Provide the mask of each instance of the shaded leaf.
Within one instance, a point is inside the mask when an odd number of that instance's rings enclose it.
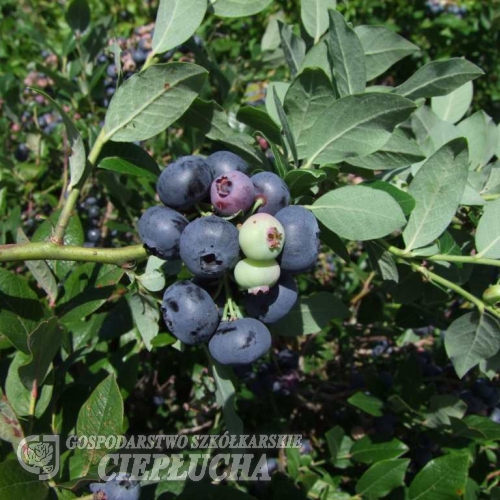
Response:
[[[66,20],[71,28],[75,33],[80,34],[84,32],[90,24],[91,14],[89,6],[86,0],[72,0],[66,12]]]
[[[318,332],[323,328],[328,325],[331,320],[335,318],[346,318],[350,314],[348,308],[339,300],[330,293],[324,292],[320,292],[309,297],[300,298],[297,303],[287,316],[278,322],[271,326],[273,332],[280,335],[287,336],[292,336],[305,335]]]
[[[401,441],[395,438],[390,441],[386,441],[382,442],[374,441],[369,436],[365,436],[360,440],[355,443],[351,449],[351,456],[352,460],[358,462],[366,464],[372,464],[384,460],[394,459],[399,457],[404,454],[409,450],[408,446]]]
[[[0,464],[0,498],[7,500],[21,499],[40,500],[44,500],[48,497],[49,491],[48,483],[39,480],[37,476],[23,469],[17,460],[6,460]]]
[[[160,314],[158,305],[153,297],[147,296],[145,294],[132,292],[132,293],[127,294],[127,297],[134,321],[137,327],[147,349],[151,350],[153,346],[151,342],[157,335],[159,331],[159,324]]]
[[[300,69],[305,56],[306,49],[305,42],[299,37],[294,34],[291,27],[279,21],[278,22],[280,32],[281,44],[285,57],[287,63],[291,73],[292,79],[296,76]]]
[[[373,416],[382,416],[383,401],[372,395],[361,392],[357,392],[347,400],[350,404]]]

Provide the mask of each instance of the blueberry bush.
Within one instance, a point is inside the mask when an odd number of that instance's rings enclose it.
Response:
[[[8,2],[2,3],[0,97],[3,151],[0,155],[0,390],[0,499],[104,499],[108,500],[221,498],[242,499],[389,499],[432,500],[500,498],[499,442],[500,434],[500,130],[482,107],[495,110],[487,75],[464,41],[463,52],[432,60],[393,28],[368,21],[377,14],[331,0],[274,1],[270,0],[161,0],[157,2],[39,2]],[[301,449],[269,450],[265,469],[272,481],[139,481],[127,470],[106,483],[97,475],[99,461],[113,449],[65,448],[68,435],[194,435],[223,434],[302,434]],[[15,452],[25,435],[61,435],[60,471],[48,481],[38,480],[19,465]],[[428,2],[425,8],[435,17],[444,13],[462,21],[474,5]],[[408,60],[418,67],[408,75]]]

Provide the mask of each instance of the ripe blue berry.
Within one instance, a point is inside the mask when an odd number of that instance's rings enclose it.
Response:
[[[253,203],[255,198],[255,189],[249,177],[238,171],[232,171],[218,177],[212,182],[210,193],[211,195],[211,203],[219,214],[228,216],[233,215],[241,211],[245,211],[249,209]]]
[[[278,321],[288,314],[295,304],[298,296],[297,286],[292,275],[288,273],[282,273],[277,284],[272,287],[267,294],[247,295],[245,303],[246,311],[248,315],[268,324],[274,323]]]
[[[209,167],[201,157],[195,156],[184,156],[167,166],[162,172],[157,183],[157,192],[162,202],[167,206],[177,209],[185,209],[190,207],[205,198],[209,191],[212,180],[212,176]]]
[[[240,229],[239,236],[239,243],[244,254],[249,258],[259,260],[264,260],[275,259],[280,253],[285,242],[285,232],[281,223],[275,218],[268,214],[263,213],[253,215],[246,220]]]
[[[29,151],[28,147],[24,144],[19,144],[16,149],[14,153],[16,160],[23,162],[27,161],[29,157]]]
[[[101,237],[101,233],[99,229],[90,229],[87,233],[87,238],[89,242],[98,242]]]
[[[185,344],[192,345],[207,341],[215,331],[219,322],[219,318],[218,309],[211,297],[206,291],[189,281],[179,281],[167,288],[163,296],[162,309],[164,319],[167,326],[171,333]]]
[[[236,265],[239,257],[238,232],[235,226],[229,222],[216,216],[209,216],[194,220],[185,228],[180,240],[180,256],[190,271],[196,276],[208,278],[221,276]]]
[[[296,273],[306,271],[315,265],[319,251],[319,228],[316,219],[312,213],[300,206],[289,206],[279,211],[275,216],[277,220],[281,223],[286,235],[286,239],[280,259],[281,269]]]
[[[241,158],[237,155],[229,151],[218,151],[207,157],[205,161],[206,161],[210,168],[214,179],[215,178],[233,171],[239,171],[246,174],[250,169],[249,165]]]
[[[209,342],[209,350],[213,358],[221,364],[242,365],[248,364],[253,362],[268,352],[271,346],[271,336],[269,331],[264,324],[257,320],[252,318],[245,318],[232,321],[222,321]]]
[[[267,293],[270,287],[276,284],[280,276],[280,268],[278,263],[274,260],[258,260],[246,258],[238,262],[234,270],[234,276],[236,281],[240,287],[247,290],[251,294],[256,294],[260,292]]]
[[[174,210],[167,207],[159,206],[155,206],[147,209],[138,221],[138,229],[139,235],[145,246],[152,254],[165,260],[179,257],[179,246],[181,234],[189,221],[179,213]]]
[[[260,199],[265,203],[258,208],[257,213],[267,213],[273,215],[290,204],[290,193],[288,188],[284,181],[276,174],[269,172],[261,172],[252,176],[251,180],[255,188],[256,199]]]

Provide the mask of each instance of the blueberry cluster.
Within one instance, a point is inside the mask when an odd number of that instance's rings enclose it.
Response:
[[[95,247],[97,243],[101,240],[101,232],[99,228],[101,216],[101,209],[99,199],[95,196],[89,196],[79,205],[83,212],[82,215],[84,215],[83,219],[86,224],[86,240],[84,244],[85,247]]]
[[[242,158],[228,151],[219,151],[205,158],[198,156],[184,156],[167,166],[160,175],[157,184],[157,193],[164,205],[148,208],[139,220],[138,227],[140,237],[149,252],[165,260],[180,258],[195,279],[176,282],[165,291],[162,306],[163,317],[169,330],[183,343],[190,345],[206,342],[213,357],[222,364],[243,365],[251,363],[266,353],[271,348],[271,335],[265,324],[275,323],[289,313],[297,299],[297,287],[292,274],[305,271],[314,266],[318,255],[319,229],[315,217],[303,207],[290,205],[290,193],[283,179],[270,172],[260,172],[249,176],[250,167]],[[216,303],[224,284],[225,297],[222,314]],[[213,289],[214,280],[218,286],[212,295],[207,291]],[[247,317],[243,317],[240,307],[244,305]],[[235,296],[241,297],[242,301],[235,300]]]

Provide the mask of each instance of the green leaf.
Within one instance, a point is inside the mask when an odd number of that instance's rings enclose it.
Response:
[[[486,204],[486,207],[479,221],[475,237],[475,243],[480,257],[492,258],[496,259],[500,258],[500,227],[499,223],[500,217],[500,198],[497,199]]]
[[[347,307],[338,299],[330,293],[324,292],[320,292],[306,298],[301,298],[287,316],[278,322],[271,326],[273,332],[280,335],[290,337],[302,335],[306,335],[318,332],[323,328],[328,325],[331,320],[335,318],[344,318],[348,317],[350,313]]]
[[[466,484],[468,473],[469,459],[466,454],[449,454],[430,461],[415,477],[412,482],[409,489],[409,500],[454,500],[461,496],[465,491]]]
[[[305,42],[299,37],[294,34],[291,27],[279,21],[278,22],[280,32],[281,44],[287,64],[290,70],[293,79],[298,73],[304,59],[306,50]]]
[[[106,158],[114,158],[118,157],[135,166],[140,172],[146,176],[155,175],[155,181],[161,172],[157,162],[142,148],[133,143],[117,142],[108,141],[104,146],[102,151],[97,161],[98,165]]]
[[[6,399],[2,398],[0,401],[0,439],[7,442],[11,443],[15,449],[24,436],[23,429],[12,407]]]
[[[308,34],[313,38],[315,43],[319,40],[322,35],[327,31],[329,25],[328,14],[328,9],[335,9],[337,4],[336,0],[301,0],[301,20]]]
[[[350,262],[350,256],[345,244],[339,236],[325,226],[319,221],[318,222],[320,229],[320,237],[321,241],[337,254],[340,257],[346,262]]]
[[[116,157],[106,157],[99,163],[98,167],[102,169],[116,172],[120,174],[130,175],[150,180],[156,182],[158,178],[158,173],[154,173],[148,170],[135,165],[132,163],[122,158]]]
[[[243,17],[253,15],[258,13],[265,9],[270,4],[272,0],[210,0],[209,10],[212,10],[215,15],[222,17]]]
[[[53,359],[59,349],[61,343],[63,330],[56,317],[53,317],[46,321],[40,323],[38,327],[28,336],[28,346],[31,356],[28,362],[19,367],[19,377],[26,389],[31,390],[35,382],[38,387],[42,385],[51,365]]]
[[[340,451],[342,442],[345,436],[345,433],[342,427],[338,426],[333,427],[333,428],[326,432],[325,436],[327,441],[327,444],[332,462],[336,461]]]
[[[425,159],[425,156],[416,142],[412,139],[400,128],[396,128],[394,132],[390,137],[387,143],[374,153],[368,155],[355,158],[349,158],[345,160],[348,164],[362,168],[372,170],[386,170],[399,168],[408,166],[421,161]]]
[[[69,189],[79,183],[85,171],[86,165],[86,155],[83,141],[76,127],[60,105],[50,96],[37,88],[29,87],[34,91],[42,95],[54,106],[61,116],[65,127],[69,144],[71,151],[69,155],[70,178]]]
[[[458,122],[466,113],[472,103],[473,91],[473,85],[470,80],[452,92],[444,96],[433,97],[431,101],[431,106],[434,113],[442,120],[452,123]]]
[[[464,59],[458,58],[450,58],[450,59],[439,61],[433,61],[423,66],[406,81],[395,89],[394,92],[409,99],[415,100],[419,98],[427,98],[446,95],[453,91],[465,83],[485,74],[481,69],[474,64]]]
[[[37,282],[47,294],[51,303],[54,304],[57,298],[58,292],[58,288],[56,280],[51,270],[45,261],[39,260],[41,261],[25,261],[25,264],[28,268]],[[29,243],[29,239],[23,231],[21,227],[17,228],[16,242],[19,244]]]
[[[305,139],[308,131],[325,108],[331,105],[336,99],[332,84],[324,71],[318,68],[306,68],[294,80],[288,89],[284,101],[284,110],[287,117],[290,128],[296,144],[298,155],[302,158],[307,156],[309,145]]]
[[[416,200],[416,205],[410,216],[408,224],[403,233],[407,251],[425,246],[440,236],[447,229],[459,206],[467,182],[468,166],[467,143],[462,137],[451,141],[443,146],[424,163],[411,183],[408,192]]]
[[[112,265],[103,265],[91,263],[86,263],[77,266],[64,283],[65,294],[60,301],[58,309],[58,313],[63,323],[69,323],[84,318],[99,309],[109,298],[114,290],[114,286],[119,280],[123,274],[124,270]]]
[[[273,142],[277,143],[281,143],[281,135],[279,127],[277,125],[264,110],[251,106],[247,106],[239,109],[236,116],[238,121],[247,125],[257,131],[262,133]]]
[[[378,462],[373,465],[361,476],[356,485],[356,491],[364,499],[368,500],[382,498],[386,497],[392,490],[404,485],[405,474],[410,462],[410,459],[396,459],[392,460],[385,460]]]
[[[374,396],[361,392],[357,392],[347,400],[350,404],[373,416],[382,416],[383,401]]]
[[[0,499],[5,500],[23,499],[38,500],[45,500],[49,493],[48,483],[39,480],[37,476],[23,469],[17,460],[6,460],[0,464]]]
[[[0,334],[5,335],[16,348],[28,354],[29,352],[27,342],[28,335],[35,330],[45,314],[44,308],[37,296],[31,289],[26,281],[19,276],[0,267]]]
[[[356,33],[346,22],[343,16],[338,12],[334,10],[328,11],[330,23],[328,42],[333,63],[333,72],[338,92],[341,97],[364,92],[366,84],[366,70],[364,54],[362,45]]]
[[[372,464],[384,460],[388,460],[397,458],[406,453],[410,449],[403,442],[395,438],[390,441],[386,441],[382,442],[374,441],[369,436],[365,436],[360,440],[355,443],[351,449],[351,456],[352,460],[358,462],[366,464]]]
[[[71,217],[64,236],[64,244],[69,246],[73,245],[80,246],[84,244],[84,237],[83,228],[79,217],[76,214]],[[51,215],[49,219],[44,221],[36,230],[32,238],[33,242],[47,241],[51,237],[59,216],[61,210],[57,210]],[[74,267],[75,263],[71,261],[47,261],[47,263],[59,280],[65,279],[67,275]]]
[[[261,48],[262,52],[269,51],[274,51],[279,48],[281,42],[279,30],[278,21],[284,22],[284,12],[281,10],[273,14],[269,15],[266,28],[261,40]]]
[[[155,24],[155,28],[153,38],[153,54],[161,54],[183,43],[193,35],[203,20],[207,9],[207,0],[160,0]]]
[[[381,75],[397,62],[402,59],[420,50],[417,46],[408,41],[393,31],[382,26],[376,26],[362,25],[356,27],[354,30],[360,41],[364,52],[366,68],[366,81],[369,81]]]
[[[143,72],[132,76],[115,92],[109,106],[106,116],[104,130],[105,138],[120,142],[145,140],[158,134],[182,116],[192,103],[200,91],[205,81],[207,73],[205,69],[190,63],[171,63],[151,66]]]
[[[455,418],[460,419],[464,416],[467,409],[467,405],[457,397],[450,394],[443,394],[439,395],[433,395],[430,399],[429,410],[425,416],[424,425],[431,428],[441,428],[450,425],[451,421],[450,418]]]
[[[76,426],[76,434],[80,436],[85,435],[87,436],[98,435],[102,436],[121,435],[123,431],[123,401],[114,375],[109,375],[98,385],[84,404],[79,411]],[[75,455],[81,458],[81,464],[80,477],[84,477],[109,451],[103,444],[100,449],[94,448],[77,449]]]
[[[384,280],[393,281],[397,283],[399,280],[399,273],[393,255],[376,242],[367,242],[365,245],[370,261],[370,263],[374,271],[378,272]]]
[[[378,180],[368,181],[365,185],[373,189],[378,189],[386,192],[392,196],[396,200],[400,206],[405,216],[407,216],[411,213],[415,206],[415,199],[411,195],[406,192],[387,182]]]
[[[486,165],[491,159],[495,155],[495,151],[499,140],[496,126],[491,117],[481,110],[475,113],[458,124],[457,126],[459,133],[467,139],[469,151],[470,169],[475,169]]]
[[[86,0],[73,0],[70,4],[66,12],[66,20],[74,33],[80,34],[84,32],[88,27],[90,23],[91,18],[91,14],[89,6]]]
[[[364,241],[383,237],[402,227],[406,222],[403,212],[395,199],[386,192],[364,186],[347,186],[333,190],[317,199],[310,208],[318,219],[327,227],[340,236],[348,239]]]
[[[298,157],[297,150],[294,138],[291,131],[286,115],[283,109],[282,103],[276,91],[276,88],[273,88],[273,96],[280,123],[283,130],[286,141],[287,146],[292,156],[295,166],[298,166]]]
[[[453,420],[454,432],[455,436],[469,438],[482,443],[495,442],[500,441],[500,425],[488,418],[478,415],[470,415],[461,420]]]
[[[137,327],[147,349],[151,350],[153,346],[151,342],[157,335],[159,331],[159,324],[160,314],[158,305],[154,298],[141,293],[128,293],[127,297],[134,321]]]
[[[460,133],[453,124],[444,121],[437,117],[433,111],[427,106],[422,106],[412,115],[411,120],[412,128],[418,143],[420,147],[427,157],[434,153],[441,147],[453,139],[460,137]]]
[[[324,108],[323,113],[318,114],[305,135],[304,139],[309,145],[306,154],[299,154],[299,158],[308,157],[308,166],[316,163],[322,165],[329,163],[336,163],[357,156],[363,156],[373,153],[386,144],[397,125],[407,119],[416,107],[411,101],[392,94],[384,94],[372,93],[367,94],[347,96],[336,101]]]
[[[285,179],[285,181],[289,187],[292,197],[298,196],[309,190],[313,186],[323,181],[326,177],[326,173],[319,170],[303,170],[298,169],[287,172]]]
[[[18,351],[14,357],[9,367],[7,377],[5,381],[5,393],[12,408],[18,417],[27,416],[31,414],[31,400],[32,388],[27,389],[21,380],[19,374],[19,368],[30,361],[30,356]],[[52,373],[47,377],[46,382],[43,386],[41,392],[39,389],[34,415],[35,417],[40,418],[47,408],[50,403],[53,391],[53,375]]]
[[[461,316],[452,323],[446,332],[445,337],[445,345],[446,351],[455,368],[457,375],[461,378],[470,370],[480,362],[496,354],[500,349],[500,321],[488,312],[481,314],[476,311]]]
[[[283,82],[270,82],[267,87],[267,90],[265,102],[266,110],[268,114],[277,124],[281,126],[277,108],[276,107],[274,96],[275,90],[281,103],[283,103],[290,84]]]
[[[238,435],[243,434],[243,422],[235,411],[236,394],[236,390],[232,381],[232,370],[229,366],[225,366],[220,364],[212,358],[212,370],[216,385],[216,403],[223,409],[224,419],[228,433],[232,435]]]
[[[307,52],[301,67],[301,72],[308,68],[314,68],[321,69],[327,76],[330,81],[332,81],[333,71],[330,60],[328,52],[328,46],[325,37],[320,42],[315,45]]]

